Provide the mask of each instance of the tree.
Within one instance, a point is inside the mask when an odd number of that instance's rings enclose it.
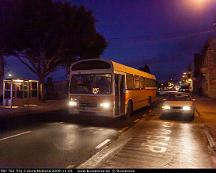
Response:
[[[151,73],[150,70],[149,66],[147,65],[143,66],[145,67],[141,67],[138,69],[147,73]]]
[[[106,46],[105,40],[101,35],[96,32],[95,25],[95,20],[91,13],[83,7],[72,6],[68,3],[62,2],[54,2],[51,0],[19,0],[20,3],[16,6],[14,18],[12,19],[13,23],[11,35],[10,45],[13,49],[9,53],[15,56],[33,72],[38,77],[40,84],[40,95],[42,100],[44,100],[45,92],[45,80],[50,73],[56,70],[59,65],[63,65],[68,67],[70,63],[77,60],[75,57],[86,58],[100,55]]]
[[[5,62],[4,57],[13,49],[10,44],[10,41],[12,37],[12,30],[13,23],[17,22],[13,20],[13,16],[15,16],[15,11],[16,5],[20,4],[19,3],[19,0],[1,0],[0,3],[0,97],[3,93],[2,92],[2,88],[4,76],[4,64]]]

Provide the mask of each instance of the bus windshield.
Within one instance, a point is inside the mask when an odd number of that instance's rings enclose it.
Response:
[[[70,93],[75,94],[111,94],[111,74],[74,74],[76,75],[72,75],[70,86]]]

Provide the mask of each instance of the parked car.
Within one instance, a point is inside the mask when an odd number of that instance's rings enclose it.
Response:
[[[186,115],[186,117],[194,119],[194,115],[195,109],[194,100],[196,99],[192,99],[192,98],[189,93],[183,93],[180,92],[176,93],[170,93],[164,100],[164,102],[162,106],[162,114],[171,114],[173,116],[179,115],[179,114],[185,117]]]
[[[188,86],[181,86],[178,91],[181,92],[185,92],[189,93],[190,91],[190,87]]]

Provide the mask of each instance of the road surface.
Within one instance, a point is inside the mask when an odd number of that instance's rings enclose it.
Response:
[[[1,120],[0,145],[0,167],[5,168],[76,168],[87,163],[92,163],[91,167],[102,167],[109,168],[113,167],[146,168],[204,168],[208,168],[212,167],[210,154],[208,150],[208,144],[202,128],[197,117],[193,122],[188,122],[175,120],[173,121],[161,119],[160,114],[160,105],[158,102],[152,109],[146,108],[136,112],[133,116],[126,120],[123,118],[113,119],[102,117],[92,117],[91,115],[83,117],[73,117],[68,119],[66,112],[62,111],[30,116],[16,119],[10,119],[6,121]],[[90,161],[106,148],[111,149],[121,144],[118,140],[121,139],[121,136],[125,136],[125,142],[120,149],[114,151],[101,162],[96,164]]]

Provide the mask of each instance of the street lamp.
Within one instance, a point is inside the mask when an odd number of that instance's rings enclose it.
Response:
[[[207,7],[211,4],[209,3],[214,3],[215,0],[183,0],[185,6],[189,8],[189,10],[197,10],[201,11],[200,10],[202,11]]]
[[[8,77],[12,77],[12,74],[10,73],[9,72]]]

